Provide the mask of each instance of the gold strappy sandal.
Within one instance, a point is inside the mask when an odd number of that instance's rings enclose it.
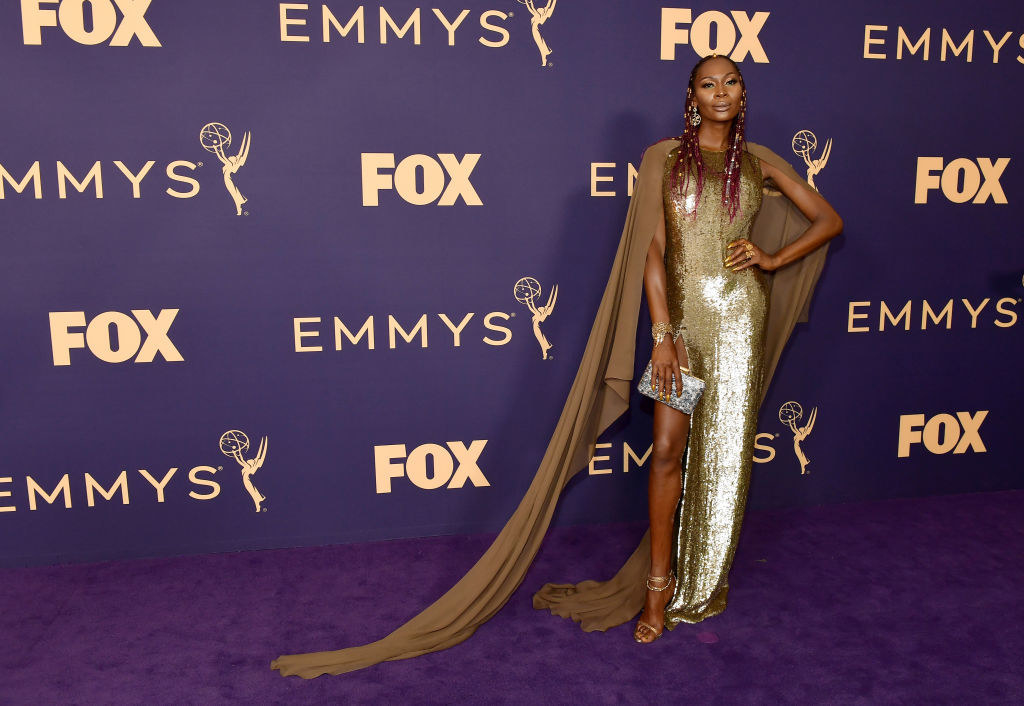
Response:
[[[661,637],[664,631],[664,624],[661,631],[657,631],[653,626],[639,619],[634,629],[634,639],[637,643],[646,644],[652,643]],[[651,591],[660,592],[667,590],[674,585],[675,578],[674,574],[662,577],[649,575],[646,580],[646,588]],[[653,639],[649,641],[641,640],[638,634],[639,628],[644,628],[654,635]],[[665,582],[659,587],[652,584],[652,582]]]

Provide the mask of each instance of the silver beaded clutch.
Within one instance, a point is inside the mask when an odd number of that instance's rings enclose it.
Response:
[[[686,414],[691,414],[695,406],[704,392],[705,381],[680,371],[682,379],[681,389],[677,394],[675,381],[673,381],[671,393],[667,398],[663,399],[659,397],[657,392],[652,388],[652,366],[650,362],[640,380],[637,388],[640,393]]]

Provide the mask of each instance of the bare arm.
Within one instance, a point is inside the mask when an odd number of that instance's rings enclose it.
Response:
[[[843,227],[843,221],[835,210],[818,192],[795,180],[769,163],[760,160],[764,178],[771,178],[782,193],[792,201],[811,223],[807,230],[796,239],[773,254],[762,251],[745,238],[735,241],[728,246],[734,249],[724,263],[735,272],[755,265],[766,271],[774,271],[802,258],[840,233]]]
[[[769,257],[767,263],[761,265],[763,269],[771,271],[789,264],[803,257],[840,233],[843,227],[842,219],[830,204],[817,192],[796,181],[769,163],[761,161],[762,172],[765,178],[771,178],[783,194],[790,199],[811,222],[807,230],[797,239]]]
[[[664,260],[666,243],[666,235],[664,217],[659,219],[647,256],[644,275],[644,287],[652,322],[670,322],[667,302],[666,285],[667,277]]]
[[[668,308],[666,288],[667,276],[664,260],[666,243],[665,221],[662,213],[658,220],[654,235],[646,258],[644,278],[644,286],[652,323],[671,323]],[[666,335],[659,344],[655,345],[651,355],[652,373],[652,385],[656,390],[671,391],[673,385],[681,383],[679,355],[670,335]],[[683,365],[687,364],[684,358]]]

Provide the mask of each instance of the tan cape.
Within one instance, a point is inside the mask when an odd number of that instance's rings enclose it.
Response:
[[[666,157],[679,141],[666,140],[649,147],[643,158],[617,253],[578,371],[540,466],[522,501],[488,550],[455,586],[415,617],[384,638],[370,644],[333,651],[281,656],[270,664],[282,674],[308,678],[357,670],[383,661],[403,659],[451,647],[465,640],[505,604],[521,583],[544,538],[563,487],[588,462],[598,436],[627,409],[632,385],[637,322],[642,299],[644,267],[660,211],[662,176]],[[585,630],[603,630],[631,619],[643,606],[643,582],[649,566],[649,540],[647,536],[612,581],[546,586],[534,598],[534,606],[577,620]],[[785,343],[797,321],[806,320],[811,295],[823,266],[827,245],[773,273],[765,348],[765,375],[762,402]],[[766,193],[750,239],[771,254],[801,235],[810,222],[766,180]],[[766,148],[747,142],[747,151],[804,183],[787,162]]]

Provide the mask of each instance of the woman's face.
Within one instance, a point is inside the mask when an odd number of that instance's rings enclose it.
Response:
[[[739,112],[743,90],[741,78],[730,61],[722,57],[718,57],[706,61],[698,68],[693,87],[695,100],[702,119],[720,122],[727,122],[733,120]]]

